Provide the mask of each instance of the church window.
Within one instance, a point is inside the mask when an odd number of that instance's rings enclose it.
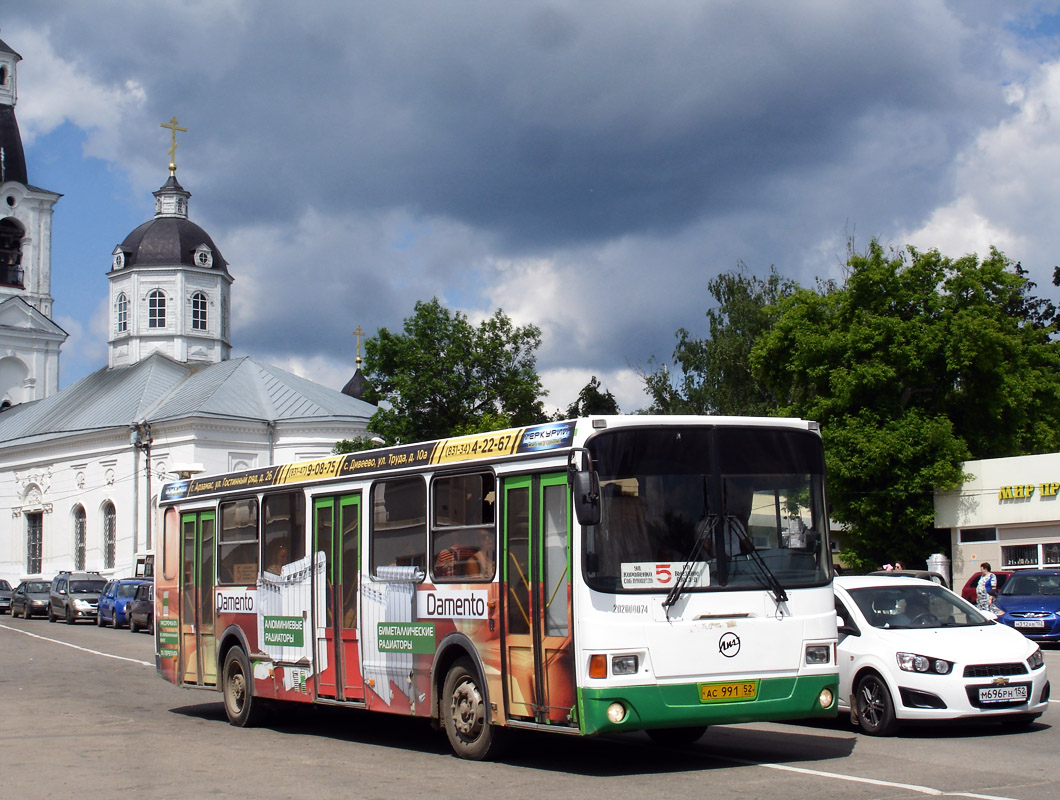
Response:
[[[27,529],[27,572],[31,574],[39,574],[42,570],[42,549],[43,513],[38,511],[25,514]]]
[[[117,298],[116,303],[116,329],[118,333],[124,333],[128,331],[128,301],[127,297],[124,293],[120,293]]]
[[[166,301],[165,294],[160,290],[157,289],[150,292],[148,299],[148,327],[153,329],[156,328],[164,328],[166,325]]]
[[[24,230],[18,222],[9,218],[0,220],[0,285],[23,287],[23,269],[21,264],[22,250],[22,240],[24,236]]]
[[[207,331],[207,299],[205,294],[201,292],[195,292],[192,297],[192,329],[198,331]]]
[[[109,501],[104,505],[103,512],[103,521],[104,539],[103,544],[105,569],[114,569],[116,558],[116,512],[113,504]]]
[[[75,570],[82,571],[86,569],[86,514],[85,510],[80,504],[74,508],[73,515],[75,566]]]

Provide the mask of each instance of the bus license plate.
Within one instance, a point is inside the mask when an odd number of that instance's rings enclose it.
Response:
[[[984,704],[1008,702],[1026,702],[1028,698],[1028,685],[1011,685],[1009,686],[983,687],[979,689],[979,701]]]
[[[1018,628],[1035,629],[1046,627],[1044,621],[1034,620],[1016,620],[1014,623],[1014,627]]]
[[[710,703],[749,700],[753,700],[757,697],[758,683],[757,679],[747,681],[723,682],[699,684],[700,703]]]

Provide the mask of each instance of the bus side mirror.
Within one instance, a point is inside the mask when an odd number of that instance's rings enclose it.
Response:
[[[575,512],[579,524],[586,526],[597,525],[600,521],[600,504],[599,477],[593,468],[591,456],[582,448],[573,449],[568,462],[568,478],[572,488]]]

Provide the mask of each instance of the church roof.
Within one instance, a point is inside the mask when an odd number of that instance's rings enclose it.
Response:
[[[0,165],[0,184],[10,181],[28,185],[28,180],[25,157],[20,133],[13,106],[0,103],[0,146],[3,150],[4,157]]]
[[[149,266],[199,266],[194,259],[196,248],[203,244],[207,245],[213,253],[213,268],[227,272],[227,264],[209,235],[197,224],[185,218],[171,217],[157,217],[140,225],[127,236],[120,246],[126,255],[125,268]]]
[[[126,428],[138,421],[157,422],[190,417],[203,418],[257,420],[264,422],[347,420],[352,424],[365,424],[376,409],[371,405],[247,357],[196,368],[156,353],[132,366],[101,369],[56,394],[34,403],[15,407],[0,414],[0,447],[60,439],[68,435]]]

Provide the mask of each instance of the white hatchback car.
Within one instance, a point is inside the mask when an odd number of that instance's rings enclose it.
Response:
[[[881,736],[894,734],[901,722],[940,720],[988,720],[1014,725],[1029,725],[1047,709],[1050,691],[1047,673],[1039,646],[1013,629],[1001,624],[944,587],[921,579],[862,576],[838,576],[834,582],[839,630],[839,706],[864,733]]]

